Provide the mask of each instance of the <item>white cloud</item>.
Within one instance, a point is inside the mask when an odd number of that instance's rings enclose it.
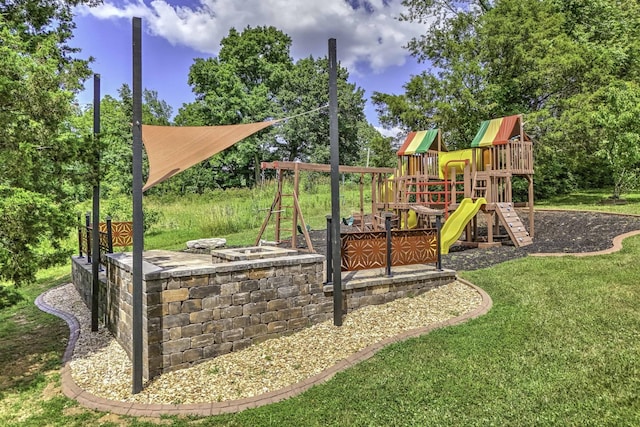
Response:
[[[375,126],[375,129],[382,135],[386,137],[392,137],[395,139],[394,140],[398,141],[405,138],[407,133],[406,131],[398,127],[394,127],[389,129],[381,126]]]
[[[388,66],[405,64],[407,52],[403,47],[411,38],[424,33],[424,24],[402,22],[396,19],[403,10],[400,1],[368,0],[366,7],[353,8],[350,4],[366,2],[339,0],[193,0],[190,5],[177,5],[165,0],[154,0],[147,4],[142,1],[119,4],[111,0],[105,0],[104,4],[93,8],[81,7],[79,12],[103,19],[119,19],[137,16],[143,18],[143,27],[151,34],[164,38],[174,45],[184,45],[204,53],[217,54],[221,39],[227,35],[230,28],[234,27],[240,31],[248,26],[274,26],[292,37],[292,56],[297,59],[311,55],[321,57],[327,55],[327,39],[337,38],[339,61],[354,74],[358,74],[357,64],[366,64],[374,72],[381,72]]]

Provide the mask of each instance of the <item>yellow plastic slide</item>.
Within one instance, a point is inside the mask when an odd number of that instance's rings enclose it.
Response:
[[[479,198],[474,202],[469,198],[464,198],[456,210],[449,216],[441,230],[441,254],[447,254],[451,245],[459,238],[468,222],[476,215],[481,206],[486,204],[487,202],[485,198]]]

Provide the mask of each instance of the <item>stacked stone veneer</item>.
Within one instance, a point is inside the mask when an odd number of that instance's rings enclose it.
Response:
[[[184,368],[219,355],[243,349],[255,343],[297,331],[310,325],[333,318],[333,286],[323,284],[323,257],[316,254],[300,254],[292,250],[285,256],[263,259],[264,254],[233,257],[214,257],[218,263],[202,264],[167,268],[143,261],[143,374],[146,380],[162,373]],[[384,303],[403,296],[416,295],[456,279],[452,270],[431,271],[387,277],[376,275],[365,279],[343,280],[343,310],[348,311],[364,306]],[[100,302],[107,325],[128,354],[132,355],[132,254],[113,254],[108,256],[107,279],[102,285]],[[90,286],[90,275],[76,274],[81,268],[74,266],[74,282],[79,290]]]
[[[145,378],[151,378],[161,373],[183,368],[200,361],[245,348],[253,343],[299,330],[311,324],[329,319],[332,315],[332,297],[322,291],[323,256],[293,253],[286,257],[260,260],[228,262],[195,267],[163,269],[146,263],[143,267],[143,362]],[[120,306],[112,309],[108,318],[112,330],[127,352],[131,354],[131,298],[132,286],[131,261],[128,255],[110,256],[107,286],[116,289],[107,293],[119,296]]]

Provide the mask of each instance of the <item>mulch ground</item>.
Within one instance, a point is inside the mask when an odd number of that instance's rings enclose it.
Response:
[[[524,257],[531,253],[574,253],[600,251],[612,247],[613,238],[621,234],[640,229],[640,217],[617,215],[589,212],[547,211],[536,211],[534,218],[535,226],[533,244],[520,248],[515,247],[506,234],[501,238],[502,246],[480,249],[455,245],[450,248],[450,253],[442,256],[442,267],[457,271],[481,269],[513,259]],[[314,251],[326,255],[326,230],[311,230],[310,235]],[[528,227],[528,211],[519,211],[523,224]],[[486,228],[479,224],[479,236],[486,235]],[[299,235],[299,248],[305,248],[304,237]],[[342,226],[342,231],[357,231],[354,227]],[[289,242],[283,242],[283,246],[288,246]]]

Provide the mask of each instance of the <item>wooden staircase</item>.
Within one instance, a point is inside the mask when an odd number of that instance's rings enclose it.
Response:
[[[525,228],[520,218],[515,211],[511,202],[501,202],[496,204],[496,212],[502,223],[516,247],[526,246],[532,244],[533,242],[529,234]]]

